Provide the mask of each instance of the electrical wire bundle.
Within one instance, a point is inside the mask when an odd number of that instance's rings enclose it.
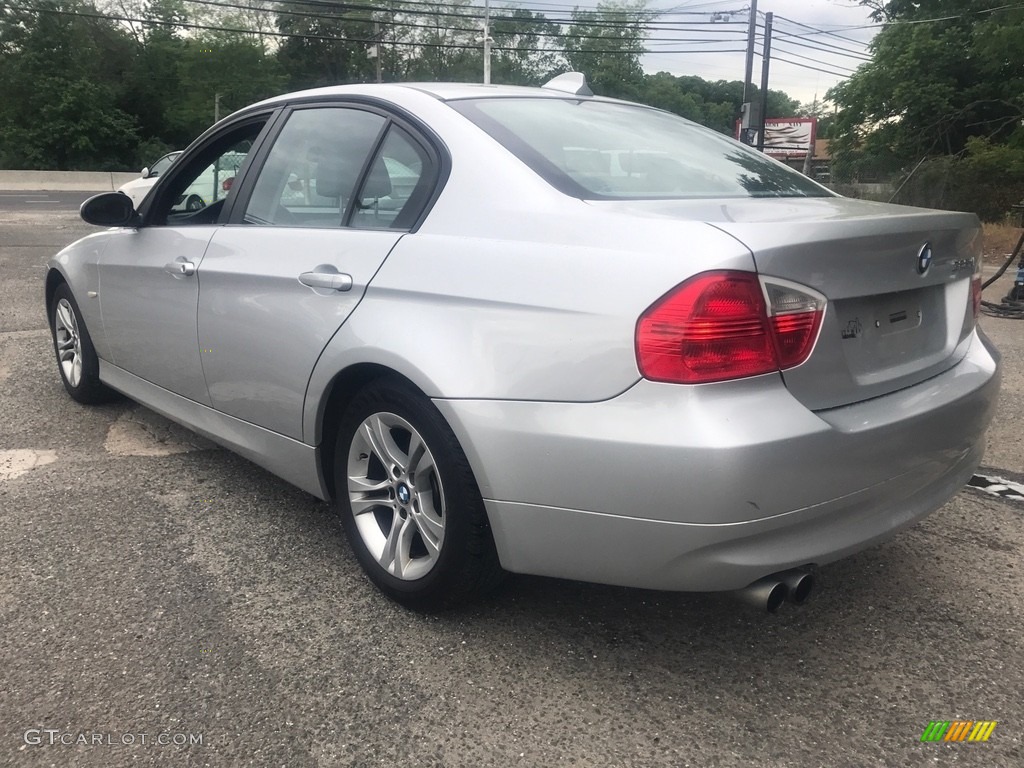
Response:
[[[987,315],[994,317],[1012,319],[1024,319],[1024,255],[1022,255],[1018,267],[1017,279],[1014,286],[999,304],[982,300],[981,305],[981,311]],[[1013,261],[1021,252],[1024,241],[1024,230],[1021,235],[1013,251],[1002,266],[993,276],[983,283],[982,289],[987,288],[1001,277]]]

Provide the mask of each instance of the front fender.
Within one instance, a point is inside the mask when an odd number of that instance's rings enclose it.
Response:
[[[109,239],[109,231],[93,233],[73,243],[47,261],[45,282],[46,309],[48,316],[50,311],[49,300],[58,282],[66,282],[78,303],[81,316],[87,328],[97,354],[101,359],[112,360],[102,320],[100,301],[99,261]],[[47,317],[48,326],[51,320]]]

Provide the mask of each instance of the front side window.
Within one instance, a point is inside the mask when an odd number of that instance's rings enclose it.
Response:
[[[356,184],[386,122],[386,118],[374,113],[350,108],[326,107],[297,110],[289,118],[275,142],[258,176],[244,216],[245,223],[261,225],[315,227],[341,227],[353,201]]]
[[[448,103],[504,145],[560,191],[584,199],[721,198],[732,197],[827,197],[833,194],[797,172],[719,134],[671,114],[641,106],[590,100],[527,97],[456,100]]]
[[[257,120],[231,130],[217,137],[189,159],[184,167],[162,188],[154,205],[151,223],[180,225],[216,223],[225,202],[233,190],[242,165],[264,125],[265,120]]]

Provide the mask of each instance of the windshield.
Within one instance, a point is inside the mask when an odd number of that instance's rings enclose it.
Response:
[[[567,194],[588,199],[693,198],[738,197],[827,197],[833,194],[796,171],[722,135],[665,112],[640,106],[589,100],[524,97],[455,100],[448,103],[494,137],[550,183]]]

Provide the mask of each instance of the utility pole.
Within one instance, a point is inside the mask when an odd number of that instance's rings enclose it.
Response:
[[[376,83],[382,83],[382,63],[381,59],[382,47],[382,36],[379,22],[374,21],[374,35],[375,43],[373,47],[376,66]]]
[[[758,134],[757,147],[758,151],[764,152],[766,125],[769,74],[773,19],[773,12],[767,12],[765,20],[765,28],[763,44],[761,81],[760,92],[761,111],[760,118],[760,129]]]
[[[489,25],[490,15],[490,0],[485,0],[485,13],[483,25],[483,53],[484,65],[483,84],[491,84],[491,41]]]
[[[220,105],[221,93],[215,93],[215,108],[214,123],[218,122],[220,118]]]
[[[751,89],[752,82],[753,64],[756,33],[757,11],[757,0],[751,0],[745,66],[745,73],[742,98],[740,139],[743,144],[750,144],[750,132],[752,124],[756,125],[758,121],[752,120],[751,109],[751,104],[748,100],[748,95]]]

